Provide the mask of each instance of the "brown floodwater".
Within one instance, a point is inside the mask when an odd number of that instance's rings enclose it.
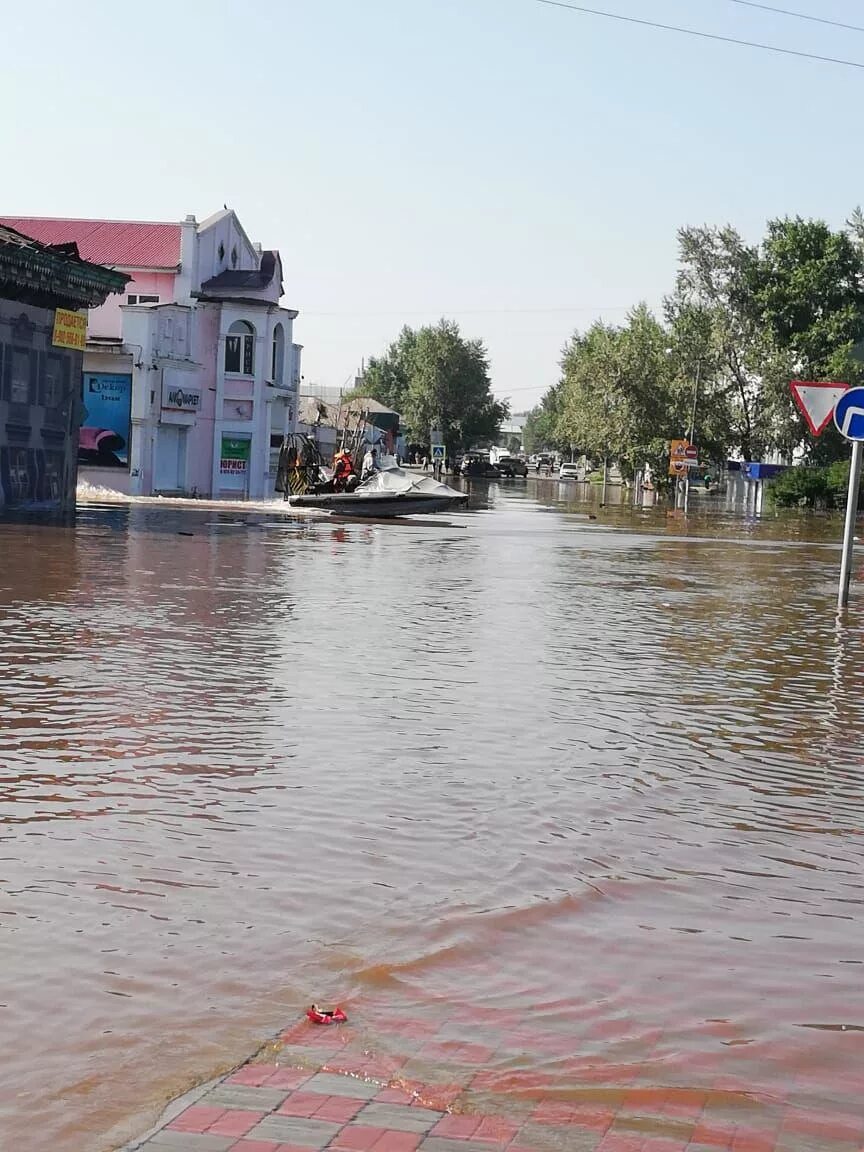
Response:
[[[607,509],[588,521],[554,483],[478,487],[473,511],[405,525],[289,519],[279,507],[247,511],[83,505],[72,526],[25,520],[0,524],[0,1147],[39,1152],[102,1152],[148,1124],[164,1099],[238,1061],[315,999],[346,1002],[371,1051],[400,1049],[392,1021],[417,1021],[442,1040],[440,1070],[428,1048],[429,1077],[470,1081],[478,1104],[502,1103],[528,1092],[567,1100],[605,1067],[604,1092],[631,1083],[758,1094],[760,1098],[864,1113],[864,691],[864,593],[856,592],[847,622],[835,619],[839,521],[681,517]]]

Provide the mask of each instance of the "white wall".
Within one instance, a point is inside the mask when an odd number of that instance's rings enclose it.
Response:
[[[198,227],[198,266],[197,271],[198,285],[226,270],[253,270],[259,267],[260,259],[233,212],[220,212]],[[231,253],[236,247],[237,261],[235,266],[231,261]],[[223,258],[218,257],[220,242],[224,249]]]

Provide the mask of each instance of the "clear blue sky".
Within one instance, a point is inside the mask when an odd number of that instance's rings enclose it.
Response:
[[[79,5],[30,0],[5,17],[10,44],[0,76],[3,162],[0,208],[4,213],[150,219],[203,218],[227,202],[253,238],[281,251],[286,272],[286,303],[298,310],[306,380],[338,386],[351,376],[363,356],[380,352],[401,326],[452,316],[489,346],[495,391],[520,409],[530,406],[555,379],[561,346],[572,331],[599,317],[617,321],[640,298],[656,307],[675,279],[676,229],[685,224],[730,222],[753,240],[773,214],[819,215],[838,227],[864,195],[861,131],[864,72],[695,39],[515,0],[151,0],[145,5],[85,0]],[[864,62],[864,36],[746,9],[728,0],[585,0],[597,8]],[[769,0],[777,6],[864,25],[862,0]]]

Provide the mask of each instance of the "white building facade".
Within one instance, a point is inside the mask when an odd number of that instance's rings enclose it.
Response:
[[[280,306],[283,288],[280,254],[251,243],[232,209],[225,209],[199,224],[191,215],[178,225],[101,221],[18,219],[54,243],[71,240],[132,277],[120,305],[111,303],[90,313],[82,385],[85,419],[81,434],[79,476],[90,484],[138,495],[160,494],[259,499],[273,493],[278,452],[283,436],[296,428],[302,347],[293,341],[296,310]]]

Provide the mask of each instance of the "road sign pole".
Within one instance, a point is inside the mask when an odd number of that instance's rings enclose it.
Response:
[[[848,606],[851,577],[855,528],[862,463],[862,442],[856,439],[852,444],[852,453],[842,551],[838,604],[838,609],[842,610]]]

